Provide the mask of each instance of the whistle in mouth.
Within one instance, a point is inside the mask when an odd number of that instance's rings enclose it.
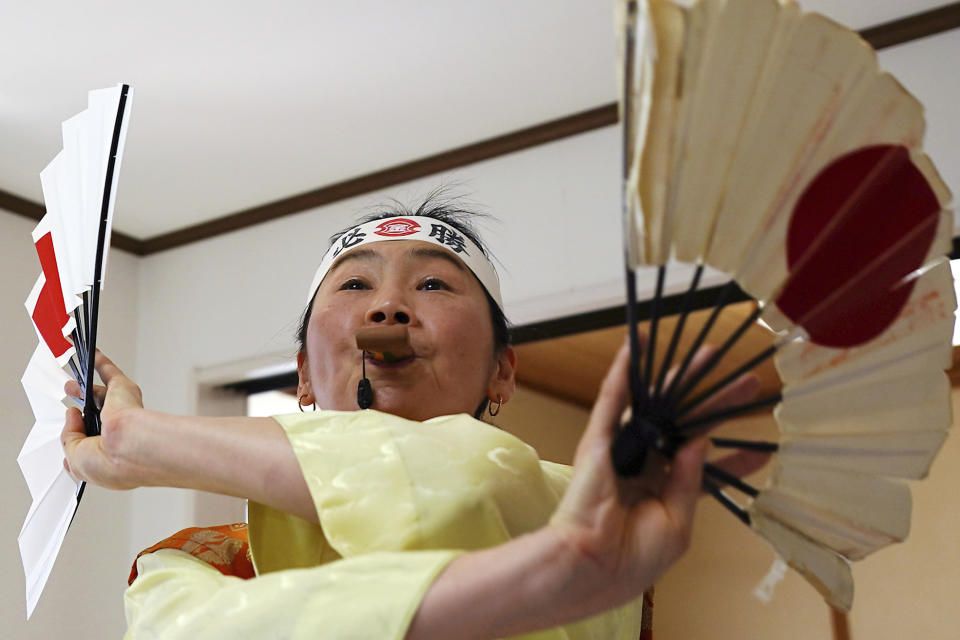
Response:
[[[357,347],[366,352],[375,359],[389,363],[404,359],[413,355],[413,351],[409,343],[408,328],[403,325],[385,325],[360,328],[356,334]]]

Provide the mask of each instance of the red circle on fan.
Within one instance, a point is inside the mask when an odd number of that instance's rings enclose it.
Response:
[[[905,146],[879,145],[860,149],[836,159],[819,173],[802,194],[793,211],[787,235],[787,259],[790,276],[775,303],[794,323],[802,325],[814,342],[828,347],[849,347],[865,343],[883,332],[898,316],[913,290],[914,280],[904,278],[923,265],[932,245],[939,221],[940,205],[927,180],[912,162]]]
[[[411,235],[418,232],[421,227],[417,222],[406,218],[389,218],[375,228],[374,233],[381,236],[396,237]]]

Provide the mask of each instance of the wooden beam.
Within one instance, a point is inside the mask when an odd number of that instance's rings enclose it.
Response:
[[[952,366],[947,372],[951,382],[951,387],[956,387],[960,386],[960,346],[954,346],[952,353]]]
[[[8,192],[0,190],[0,209],[37,221],[41,219],[46,211],[43,205]],[[111,246],[139,256],[146,255],[143,250],[143,242],[133,237],[113,230]]]
[[[861,36],[875,48],[879,50],[933,35],[960,27],[960,2],[955,2],[935,9],[905,17],[865,29],[860,32]]]
[[[38,221],[41,219],[45,212],[45,208],[40,204],[5,191],[0,191],[0,208],[9,212]]]

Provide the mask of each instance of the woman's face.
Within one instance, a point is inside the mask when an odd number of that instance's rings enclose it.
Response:
[[[450,252],[426,242],[411,240],[373,243],[345,254],[326,275],[315,297],[307,331],[306,354],[298,357],[300,384],[297,395],[305,395],[304,405],[315,400],[320,409],[357,410],[357,388],[361,375],[362,352],[357,348],[355,334],[360,327],[393,324],[406,324],[414,357],[390,365],[367,358],[366,373],[374,392],[373,408],[417,421],[455,413],[473,413],[484,398],[509,400],[513,393],[515,356],[511,347],[494,354],[493,331],[487,299],[481,285],[465,265]]]

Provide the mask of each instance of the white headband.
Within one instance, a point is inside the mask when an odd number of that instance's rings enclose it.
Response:
[[[314,277],[308,293],[307,304],[311,302],[319,286],[337,258],[358,247],[376,242],[396,240],[420,240],[437,245],[452,252],[471,270],[502,311],[503,307],[498,276],[492,264],[476,244],[453,227],[434,218],[419,216],[380,218],[354,227],[344,233],[330,248],[324,256]]]

